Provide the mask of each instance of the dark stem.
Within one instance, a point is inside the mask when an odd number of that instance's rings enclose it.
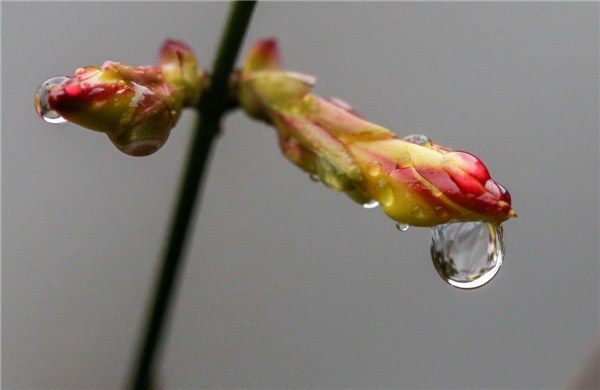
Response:
[[[255,1],[237,1],[232,4],[227,22],[214,63],[210,86],[201,99],[199,108],[200,118],[196,127],[183,181],[180,188],[179,200],[172,221],[168,244],[165,250],[161,269],[153,296],[153,305],[148,317],[141,346],[132,374],[130,389],[145,390],[151,388],[152,375],[155,371],[157,350],[161,340],[169,311],[169,305],[175,289],[178,272],[182,264],[182,254],[191,220],[194,212],[196,198],[199,190],[214,138],[219,133],[221,120],[227,108],[228,82],[255,5]]]

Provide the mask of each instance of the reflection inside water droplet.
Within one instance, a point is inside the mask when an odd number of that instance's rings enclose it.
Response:
[[[404,141],[414,143],[419,145],[424,146],[431,142],[431,141],[427,136],[420,134],[413,134],[403,138]]]
[[[408,230],[409,229],[409,225],[402,223],[397,223],[396,226],[397,230],[403,232]]]
[[[443,280],[455,287],[463,289],[471,289],[479,287],[489,282],[497,273],[502,265],[505,249],[503,227],[481,222],[461,222],[439,225],[431,228],[431,256],[435,267]]]
[[[309,177],[311,181],[316,182],[320,182],[319,176],[316,174],[310,174]]]
[[[35,107],[38,114],[45,122],[52,124],[62,124],[67,122],[60,114],[49,107],[48,98],[53,86],[61,83],[68,77],[60,76],[49,79],[42,83],[36,92],[35,97]]]
[[[369,202],[364,204],[363,203],[363,208],[367,209],[371,209],[375,208],[379,206],[379,202],[378,202],[374,199]]]

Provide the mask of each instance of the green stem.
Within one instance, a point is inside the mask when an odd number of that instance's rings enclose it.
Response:
[[[204,172],[215,136],[219,133],[221,120],[227,108],[228,82],[255,5],[256,1],[237,1],[232,4],[228,21],[223,34],[213,68],[213,72],[209,88],[203,96],[199,106],[200,116],[188,157],[186,172],[180,188],[179,202],[173,217],[168,244],[165,250],[161,269],[153,297],[153,305],[148,317],[142,342],[131,379],[130,389],[145,390],[150,388],[152,374],[155,370],[156,353],[163,335],[169,307],[176,285],[177,276],[182,263],[182,254],[190,224],[195,208],[195,202],[201,185]]]

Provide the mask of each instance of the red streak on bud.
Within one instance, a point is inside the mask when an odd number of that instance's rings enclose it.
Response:
[[[418,173],[440,191],[451,201],[458,205],[481,213],[486,206],[476,209],[473,208],[473,201],[475,197],[470,191],[473,186],[467,186],[470,188],[461,188],[461,185],[454,180],[447,172],[439,168],[414,167]],[[468,183],[464,183],[465,186]]]
[[[445,157],[452,159],[460,168],[478,181],[484,186],[489,179],[490,181],[490,176],[488,171],[484,164],[475,156],[467,152],[459,151],[449,152]]]
[[[459,214],[456,210],[450,208],[438,197],[433,194],[430,187],[423,179],[420,174],[420,172],[413,167],[406,167],[393,170],[387,178],[388,182],[398,182],[407,187],[414,197],[420,199],[433,209],[442,210],[448,215],[458,218]]]

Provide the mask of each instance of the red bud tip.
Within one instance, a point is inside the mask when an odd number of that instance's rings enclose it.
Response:
[[[161,62],[164,58],[170,54],[175,53],[184,53],[193,54],[191,48],[186,44],[180,41],[172,39],[167,39],[163,44],[159,52],[159,58]]]
[[[278,45],[276,39],[272,38],[259,41],[252,48],[246,60],[243,70],[245,72],[249,72],[267,70],[278,70],[281,66],[281,62]]]

